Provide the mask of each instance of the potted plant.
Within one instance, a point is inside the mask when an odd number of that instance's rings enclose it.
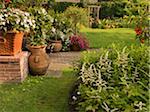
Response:
[[[89,48],[89,44],[86,38],[81,35],[76,35],[78,34],[71,36],[70,37],[70,46],[72,51],[76,51],[85,50]]]
[[[0,55],[14,55],[21,51],[22,45],[22,41],[24,33],[24,32],[28,32],[31,30],[29,29],[34,29],[35,25],[34,22],[35,24],[34,18],[27,12],[22,11],[18,9],[10,8],[1,8],[0,11],[0,38]]]
[[[53,51],[54,52],[59,52],[60,50],[63,51],[69,51],[69,38],[68,34],[69,36],[71,31],[72,32],[71,24],[68,18],[66,18],[64,13],[55,13],[54,16],[54,22],[52,24],[52,29],[50,29],[50,30],[49,34],[50,33],[47,39],[48,43],[48,45],[47,49],[48,53]]]
[[[31,15],[33,15],[35,19],[35,28],[30,34],[30,45],[29,43],[28,48],[31,52],[31,55],[29,57],[29,65],[30,73],[33,75],[44,75],[46,72],[49,65],[48,59],[48,55],[45,53],[46,43],[46,35],[48,31],[48,30],[51,26],[52,21],[53,23],[53,18],[49,15],[48,14],[44,8],[38,7],[32,7],[34,8],[29,8],[29,10],[31,13]]]
[[[78,35],[79,31],[79,27],[77,26],[82,25],[83,25],[87,26],[88,24],[89,19],[88,16],[87,10],[84,8],[80,8],[76,6],[71,6],[67,8],[65,12],[65,17],[68,18],[69,22],[70,21],[74,34],[75,35],[70,36],[70,46],[71,50],[76,51],[78,51],[86,49],[89,47],[88,42],[86,38],[79,34]]]
[[[53,27],[50,32],[50,35],[48,39],[47,37],[48,45],[49,43],[48,48],[51,47],[51,51],[53,52],[57,52],[61,51],[62,47],[62,39],[65,35],[64,36],[63,32],[59,31],[61,30],[56,29]]]

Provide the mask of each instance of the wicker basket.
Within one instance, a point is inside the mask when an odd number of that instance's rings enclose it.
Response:
[[[9,56],[16,55],[18,53],[22,51],[22,42],[24,33],[22,32],[17,33],[19,32],[7,32],[6,36],[4,38],[0,38],[0,55],[6,56],[5,55]]]

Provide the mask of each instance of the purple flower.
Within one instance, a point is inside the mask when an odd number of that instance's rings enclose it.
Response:
[[[81,35],[74,35],[70,37],[70,45],[78,45],[82,51],[83,50],[89,48],[89,44],[86,38]]]

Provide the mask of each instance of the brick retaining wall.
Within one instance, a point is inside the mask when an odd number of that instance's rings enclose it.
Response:
[[[6,83],[17,82],[21,82],[27,77],[28,73],[28,59],[29,53],[27,52],[22,52],[20,53],[15,56],[0,56],[0,83]]]

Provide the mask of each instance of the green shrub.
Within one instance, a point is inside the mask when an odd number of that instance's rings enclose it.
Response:
[[[52,17],[54,18],[53,27],[61,31],[66,34],[68,31],[69,30],[73,29],[72,28],[70,21],[66,18],[64,13],[54,13],[56,14]]]
[[[148,22],[149,22],[148,18],[148,14],[142,14],[144,15],[140,15],[134,16],[135,15],[129,16],[125,15],[122,17],[118,18],[114,18],[110,19],[111,18],[103,19],[99,20],[99,28],[103,29],[116,28],[135,28],[137,26],[144,26],[141,24],[145,24],[143,25],[148,26]]]
[[[88,18],[88,14],[87,9],[83,8],[80,8],[76,6],[72,6],[68,7],[64,13],[66,18],[70,21],[71,24],[72,22],[71,26],[72,24],[72,29],[73,27],[76,34],[79,30],[77,26],[79,24],[81,24],[87,26],[88,24],[89,19]]]
[[[148,88],[149,80],[149,64],[148,66],[149,58],[149,54],[148,47],[144,46],[139,47],[135,47],[131,46],[130,48],[125,47],[123,48],[119,46],[119,47],[114,45],[114,46],[107,50],[100,50],[100,52],[95,52],[85,53],[83,57],[79,66],[80,70],[79,74],[80,74],[79,78],[81,82],[76,90],[78,94],[77,95],[73,97],[73,101],[77,106],[77,110],[80,112],[134,112],[148,112],[149,100],[149,91],[148,93],[149,87]]]
[[[56,12],[62,13],[63,12],[70,6],[71,6],[75,5],[73,3],[65,2],[61,2],[55,3],[57,2],[53,2],[52,5],[52,7],[55,11]],[[50,5],[51,5],[51,4],[50,3]]]
[[[148,0],[106,0],[108,1],[101,0],[101,2],[99,2],[99,4],[101,7],[100,13],[100,17],[101,19],[109,17],[111,18],[116,17],[123,17],[125,15],[131,16],[132,15],[137,16],[135,15],[140,15],[144,12],[143,11],[147,10],[147,14],[148,12],[148,6],[149,8],[148,3],[149,5]]]

